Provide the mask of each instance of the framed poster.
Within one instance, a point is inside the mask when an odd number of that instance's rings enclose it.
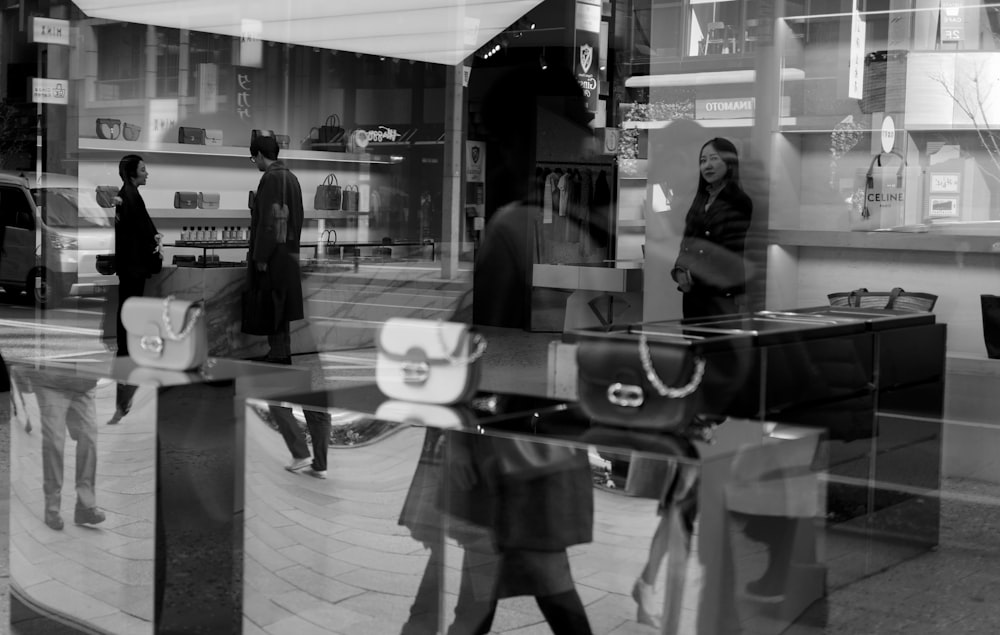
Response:
[[[929,216],[932,218],[957,218],[959,214],[958,211],[958,197],[929,197]]]
[[[931,172],[929,176],[930,177],[929,190],[932,193],[958,193],[960,184],[960,173]]]

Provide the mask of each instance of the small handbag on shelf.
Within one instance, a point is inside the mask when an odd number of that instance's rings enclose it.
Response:
[[[933,310],[937,299],[937,295],[920,292],[907,292],[898,286],[889,291],[870,292],[867,288],[861,288],[848,292],[840,292],[828,294],[828,299],[831,306],[879,309],[889,309],[912,312],[929,312]]]
[[[219,146],[223,145],[223,131],[220,129],[206,129],[205,134],[205,145],[215,146]]]
[[[130,357],[137,365],[185,372],[199,367],[207,360],[207,334],[202,303],[175,299],[174,295],[163,298],[149,297],[132,297],[126,300],[122,307],[122,322],[126,329]]]
[[[99,139],[106,139],[115,140],[119,138],[121,131],[121,121],[118,119],[104,118],[98,118],[96,121],[96,133]]]
[[[359,207],[360,197],[359,190],[357,185],[348,185],[343,187],[342,194],[342,206],[344,211],[359,211]]]
[[[706,362],[688,347],[664,344],[651,344],[644,333],[635,338],[615,338],[587,339],[580,341],[577,348],[579,404],[586,415],[600,424],[663,432],[684,433],[698,413],[701,402],[700,386],[705,373]]]
[[[318,142],[326,144],[329,143],[338,143],[343,141],[344,129],[340,124],[340,119],[338,114],[331,114],[326,119],[324,124],[319,127],[318,136]]]
[[[467,401],[478,389],[482,359],[486,346],[485,338],[471,331],[469,325],[463,323],[407,318],[389,318],[381,327],[376,338],[376,383],[386,397],[407,401],[447,405]]]
[[[180,127],[178,130],[178,143],[185,144],[205,145],[206,141],[206,132],[204,128],[186,127]]]
[[[102,275],[113,275],[116,273],[115,254],[98,254],[95,259],[96,260],[95,267],[98,272]]]
[[[198,192],[197,207],[200,209],[219,209],[220,203],[220,194],[217,192]]]
[[[335,173],[330,173],[325,178],[323,182],[317,186],[314,198],[314,208],[317,210],[325,210],[336,211],[341,209],[342,197],[342,189],[339,185]]]
[[[198,207],[199,196],[197,192],[189,191],[179,191],[174,193],[173,207],[176,209],[194,209]]]
[[[123,129],[122,134],[125,140],[130,141],[137,141],[141,134],[141,127],[130,123],[125,123]]]

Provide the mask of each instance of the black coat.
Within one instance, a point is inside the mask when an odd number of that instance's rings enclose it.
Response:
[[[147,210],[143,199],[135,185],[127,181],[117,193],[123,202],[115,207],[115,267],[119,277],[148,278],[159,269],[159,256],[155,254],[157,245],[156,236],[158,232]]]
[[[735,183],[728,183],[706,210],[708,195],[704,192],[698,192],[686,216],[684,234],[675,267],[688,270],[692,280],[692,290],[696,293],[726,296],[743,293],[746,285],[744,259],[745,242],[752,215],[752,201]]]
[[[288,322],[304,318],[303,297],[298,257],[300,238],[304,215],[301,187],[297,178],[281,161],[274,161],[264,172],[259,183],[251,212],[250,247],[248,262],[249,285],[255,285],[259,275],[255,270],[256,263],[268,264],[266,274],[273,290],[278,322]],[[267,310],[263,306],[256,309],[262,311]]]

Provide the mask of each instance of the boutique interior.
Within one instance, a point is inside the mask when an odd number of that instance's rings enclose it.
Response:
[[[1000,97],[989,80],[1000,72],[1000,5],[956,0],[375,0],[364,3],[310,0],[0,0],[0,351],[10,381],[0,399],[0,633],[35,634],[604,634],[762,635],[1000,633],[1000,461],[1000,284]],[[135,154],[146,168],[139,193],[156,232],[159,263],[126,302],[117,232],[131,173],[121,167]],[[303,318],[288,320],[287,354],[277,357],[275,307],[295,294],[277,286],[259,303],[261,235],[295,228],[285,248]],[[301,219],[285,221],[289,206],[261,204],[275,157],[301,188]]]

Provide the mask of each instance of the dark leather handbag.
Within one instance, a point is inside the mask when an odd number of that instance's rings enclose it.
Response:
[[[828,294],[828,299],[831,306],[843,306],[878,309],[892,309],[901,311],[920,312],[929,312],[933,310],[937,299],[937,295],[919,292],[907,292],[897,286],[890,291],[869,292],[867,288],[861,288],[848,292],[840,292]]]
[[[359,190],[357,185],[349,185],[344,187],[342,193],[342,206],[344,211],[359,211]]]
[[[267,276],[254,273],[250,287],[243,292],[241,300],[242,308],[242,318],[241,331],[246,334],[255,335],[273,335],[277,330],[277,312],[270,282]]]
[[[320,186],[317,186],[314,198],[314,208],[317,210],[340,210],[342,201],[342,189],[339,185],[335,173],[329,173]]]
[[[697,355],[688,347],[649,342],[644,333],[637,338],[585,339],[579,342],[577,352],[579,401],[585,414],[599,424],[663,432],[683,433],[699,412],[702,398],[699,389],[705,373],[705,360]]]
[[[115,140],[119,138],[121,131],[121,122],[119,119],[103,118],[98,118],[96,121],[96,133],[98,138]]]
[[[253,129],[251,133],[251,143],[259,137],[274,137],[274,131],[269,129]]]
[[[345,130],[340,124],[340,119],[338,114],[330,114],[323,125],[319,127],[318,139],[319,143],[338,143],[343,141]]]
[[[198,205],[198,192],[179,191],[174,193],[173,207],[176,209],[195,209]]]
[[[180,127],[178,131],[178,143],[184,144],[205,145],[206,139],[206,132],[204,128],[184,127]]]
[[[96,257],[96,270],[102,275],[113,275],[116,273],[115,258],[115,254],[98,254]]]

